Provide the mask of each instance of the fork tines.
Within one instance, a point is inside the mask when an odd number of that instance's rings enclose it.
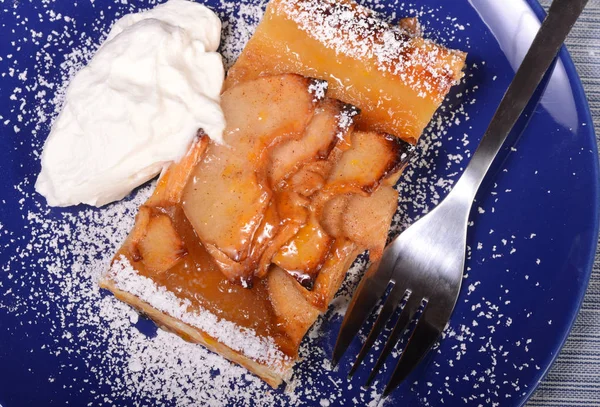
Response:
[[[414,318],[419,315],[414,329],[398,361],[395,369],[383,392],[385,397],[403,381],[434,344],[442,331],[452,308],[451,304],[443,305],[444,301],[430,302],[429,298],[399,282],[390,281],[389,277],[381,274],[390,266],[390,259],[395,253],[386,256],[386,252],[381,260],[371,265],[362,280],[348,310],[334,349],[333,364],[337,364],[352,340],[358,333],[377,303],[389,292],[365,341],[350,371],[349,377],[355,373],[388,323],[400,308],[400,313],[391,332],[366,381],[366,387],[371,384],[384,363]],[[390,291],[389,284],[393,284]]]
[[[415,327],[404,350],[403,350],[392,375],[385,388],[383,395],[385,397],[400,384],[419,362],[434,344],[441,333],[441,329],[432,324],[429,317],[432,312],[428,305],[428,300],[412,292],[399,284],[394,284],[390,293],[384,301],[383,305],[350,371],[349,377],[355,373],[372,347],[386,325],[398,308],[401,307],[400,314],[378,358],[367,379],[365,386],[370,386],[386,360],[413,319],[417,318]],[[420,317],[418,312],[422,309]]]

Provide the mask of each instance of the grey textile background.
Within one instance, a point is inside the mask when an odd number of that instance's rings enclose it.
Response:
[[[597,251],[592,275],[582,308],[572,332],[566,344],[546,378],[528,403],[527,407],[543,407],[600,406],[600,251]],[[575,26],[566,43],[582,81],[590,106],[596,131],[600,135],[600,0],[590,0],[583,14]],[[546,8],[551,4],[551,0],[541,0],[540,3]],[[596,140],[600,143],[598,135]]]

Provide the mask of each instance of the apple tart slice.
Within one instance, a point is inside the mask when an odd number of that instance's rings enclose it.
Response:
[[[326,83],[292,74],[260,77],[231,88],[222,94],[222,104],[227,122],[224,145],[215,144],[201,132],[183,160],[170,166],[160,179],[154,193],[140,209],[133,229],[100,284],[165,327],[192,341],[200,343],[249,369],[274,386],[289,376],[301,339],[320,313],[324,311],[341,283],[348,268],[358,254],[369,248],[374,256],[381,252],[397,202],[397,192],[385,181],[403,169],[413,148],[408,144],[382,133],[353,131],[358,110],[337,100],[323,97]]]

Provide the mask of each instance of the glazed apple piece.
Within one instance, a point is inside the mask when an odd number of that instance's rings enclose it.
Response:
[[[302,226],[302,224],[294,223],[287,223],[278,228],[277,234],[274,237],[261,255],[259,262],[254,272],[254,276],[257,278],[263,278],[269,271],[269,267],[271,266],[273,257],[280,249],[283,246],[291,240],[298,232]]]
[[[247,288],[252,286],[252,280],[248,274],[247,259],[240,262],[235,261],[230,258],[216,246],[209,244],[204,244],[203,246],[210,255],[220,270],[230,281],[239,283],[242,286]]]
[[[171,218],[165,213],[147,206],[142,206],[136,220],[136,227],[135,231],[132,235],[132,242],[130,251],[132,252],[134,261],[138,261],[142,263],[146,269],[153,273],[162,273],[170,269],[181,259],[188,253],[181,238],[173,225]]]
[[[184,191],[182,205],[186,215],[203,244],[221,251],[234,261],[241,261],[246,258],[252,237],[261,220],[270,200],[270,190],[260,182],[255,168],[250,164],[244,167],[245,160],[235,154],[229,146],[210,143],[203,160],[195,169]]]
[[[226,91],[222,96],[221,105],[227,120],[227,126],[224,135],[224,146],[210,142],[202,160],[194,169],[182,197],[184,211],[202,243],[214,247],[235,262],[242,262],[250,253],[249,246],[271,199],[271,192],[265,180],[266,164],[266,151],[275,144],[289,139],[300,138],[319,101],[313,93],[315,80],[290,74],[259,78]]]
[[[300,290],[311,304],[322,312],[326,311],[328,306],[334,297],[346,275],[346,272],[351,264],[364,249],[358,246],[350,240],[342,238],[335,239],[327,258],[316,278],[314,284],[313,289],[309,291],[305,289]]]
[[[306,218],[307,214],[301,207],[295,208],[297,211],[289,215],[293,219],[282,219],[282,214],[278,209],[276,200],[272,199],[260,225],[254,237],[250,255],[246,266],[249,280],[250,279],[260,273],[256,270],[259,266],[260,260],[267,248],[271,246],[284,225],[285,221],[293,221],[302,224]]]
[[[321,161],[316,161],[303,166],[300,170],[291,176],[287,182],[287,187],[300,194],[306,197],[309,197],[319,190],[323,188],[326,182],[326,178],[332,166],[331,161],[319,160]]]
[[[203,157],[209,142],[209,138],[202,129],[199,129],[196,137],[185,156],[177,163],[173,163],[161,174],[154,192],[145,205],[152,206],[156,205],[175,204],[180,202],[182,197],[183,191],[190,175],[194,169]]]
[[[390,133],[414,144],[452,86],[461,79],[466,53],[448,49],[418,35],[413,26],[403,24],[409,31],[398,25],[389,24],[381,20],[374,12],[352,0],[271,0],[261,22],[236,62],[229,71],[224,85],[226,89],[262,75],[289,72],[322,79],[329,81],[329,96],[359,107],[362,113],[358,121],[358,128]]]
[[[319,220],[326,233],[335,238],[344,237],[344,227],[342,223],[344,214],[348,206],[349,197],[351,194],[346,193],[344,194],[335,195],[325,202],[321,211]]]
[[[274,312],[276,314],[280,328],[294,343],[299,343],[319,314],[319,310],[311,305],[298,289],[296,281],[288,274],[280,268],[275,266],[269,272],[267,278],[267,283],[269,295]]]
[[[252,247],[251,261],[247,266],[247,271],[249,278],[261,278],[265,276],[271,263],[272,256],[289,240],[295,235],[306,222],[308,218],[308,212],[307,208],[309,203],[306,198],[293,191],[279,191],[274,197],[271,202],[266,215],[260,228],[256,235]]]
[[[414,150],[412,146],[392,136],[383,133],[355,131],[351,136],[351,147],[343,153],[340,159],[334,167],[327,181],[326,189],[342,192],[356,191],[360,190],[368,194],[374,191],[387,176],[398,172],[409,160]]]
[[[249,249],[250,253],[244,260],[238,261],[233,260],[215,246],[208,244],[203,245],[213,258],[224,275],[231,281],[237,281],[244,287],[252,287],[255,277],[263,277],[270,262],[265,264],[264,254],[268,254],[271,247],[280,241],[280,234],[293,225],[297,225],[287,233],[294,234],[304,222],[307,216],[306,209],[292,199],[286,201],[286,207],[283,211],[277,206],[278,200],[271,198],[260,224],[255,233]],[[282,245],[285,241],[278,244]]]
[[[379,259],[384,249],[390,226],[391,220],[397,208],[398,196],[397,191],[390,187],[386,186],[382,186],[370,196],[367,197],[356,194],[350,194],[340,220],[340,224],[342,228],[342,235],[351,240],[361,247],[366,247],[369,251],[369,255],[371,262]]]
[[[139,261],[142,259],[139,248],[139,244],[145,236],[148,230],[148,226],[152,214],[152,210],[150,206],[144,204],[140,207],[135,219],[135,223],[133,228],[128,238],[131,243],[129,246],[129,253],[131,257],[134,261]]]
[[[302,165],[310,161],[326,159],[338,140],[343,138],[352,130],[354,118],[359,112],[355,107],[327,97],[319,105],[306,129],[304,136],[298,140],[290,140],[276,146],[270,154],[271,160],[269,174],[272,186],[277,186],[291,174],[295,173]]]
[[[293,238],[280,248],[278,252],[273,256],[272,262],[285,270],[297,280],[300,284],[308,289],[312,289],[313,284],[316,276],[327,258],[333,239],[327,235],[315,218],[311,218],[296,234]]]

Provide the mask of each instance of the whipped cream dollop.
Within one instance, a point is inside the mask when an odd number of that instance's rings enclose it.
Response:
[[[211,10],[202,5],[186,0],[171,0],[148,11],[124,16],[115,23],[104,42],[89,63],[75,75],[67,89],[62,110],[53,125],[41,157],[42,168],[35,186],[36,190],[46,198],[50,206],[67,206],[82,203],[99,206],[121,199],[134,188],[155,176],[167,165],[183,157],[200,128],[215,142],[221,142],[225,123],[219,100],[225,73],[221,56],[216,51],[220,43],[221,21]]]

